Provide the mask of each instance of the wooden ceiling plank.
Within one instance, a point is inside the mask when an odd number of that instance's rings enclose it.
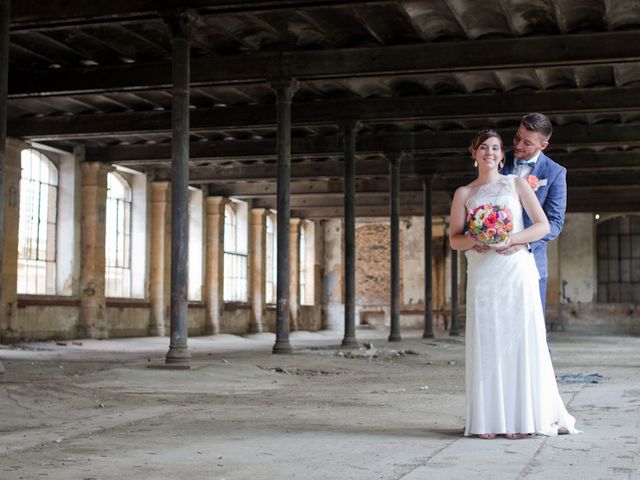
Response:
[[[506,70],[520,68],[539,68],[619,64],[640,61],[640,30],[586,34],[461,42],[307,51],[279,52],[223,57],[206,57],[192,60],[191,76],[192,86],[203,85],[245,83],[263,83],[275,76],[285,74],[304,81],[324,79],[337,79],[364,76],[374,77],[392,75],[396,77],[406,75]],[[171,82],[171,66],[169,62],[71,68],[47,71],[47,75],[33,75],[29,78],[10,74],[9,97],[37,95],[65,95],[84,92],[97,92],[139,89],[170,88]]]
[[[516,117],[533,105],[548,115],[591,114],[602,114],[640,111],[640,87],[625,87],[621,88],[599,88],[584,90],[574,89],[519,93],[455,95],[365,99],[303,103],[294,103],[292,107],[292,121],[294,126],[316,126],[336,124],[357,117],[362,123],[401,122],[449,119],[456,120],[481,117]],[[146,111],[140,112],[114,113],[96,116],[86,115],[75,118],[32,118],[10,120],[8,127],[10,135],[20,138],[28,138],[40,141],[63,139],[98,137],[110,134],[123,135],[144,132],[171,132],[171,112]],[[190,117],[191,131],[275,128],[275,105],[261,106],[244,106],[224,108],[204,108],[193,110]]]

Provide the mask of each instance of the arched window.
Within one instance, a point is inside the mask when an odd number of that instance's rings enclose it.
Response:
[[[231,202],[225,206],[224,255],[224,282],[223,295],[224,301],[233,302],[246,302],[248,298],[247,293],[248,289],[247,270],[247,208],[246,203],[240,202]]]
[[[614,218],[604,221],[597,225],[598,292],[598,302],[621,302],[640,303],[640,216],[631,215]]]
[[[269,304],[276,304],[276,298],[277,266],[277,254],[276,225],[275,216],[273,213],[269,213],[266,218],[266,223],[265,227],[266,233],[266,243],[265,288],[265,302]]]
[[[131,187],[125,178],[117,172],[112,172],[107,175],[108,185],[106,215],[105,262],[105,295],[109,297],[131,297],[131,217],[132,195]]]
[[[58,169],[44,154],[32,149],[26,149],[21,152],[20,211],[18,251],[18,279],[17,292],[25,294],[56,294],[55,277],[56,267],[57,208],[58,186]]]

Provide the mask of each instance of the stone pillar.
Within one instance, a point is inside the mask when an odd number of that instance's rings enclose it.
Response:
[[[265,308],[265,290],[266,257],[265,253],[266,247],[266,218],[267,210],[263,208],[253,208],[250,212],[250,233],[249,265],[251,314],[250,321],[250,332],[255,333],[259,333],[263,331],[263,316]]]
[[[2,322],[0,329],[3,342],[18,340],[20,336],[19,328],[16,321],[17,307],[17,288],[18,248],[20,207],[19,203],[21,168],[21,150],[27,146],[16,139],[7,139],[4,166],[4,176],[3,217],[2,236],[3,240],[2,251],[2,302],[3,307],[1,316]]]
[[[107,175],[114,168],[99,162],[93,162],[81,161],[80,167],[82,176],[81,183],[82,200],[81,211],[81,259],[80,282],[80,313],[78,333],[79,337],[94,338],[108,338],[108,333],[105,314],[106,303],[105,298],[105,245],[106,223]],[[77,148],[75,152],[77,156],[84,155],[83,149]]]
[[[295,331],[299,329],[298,319],[300,302],[299,295],[299,277],[300,267],[299,263],[300,259],[299,251],[300,247],[299,243],[300,233],[301,219],[293,217],[290,221],[290,231],[289,274],[289,305],[290,323],[291,331]]]
[[[343,260],[342,249],[343,243],[342,224],[342,220],[338,219],[329,219],[324,221],[323,225],[324,247],[324,257],[323,262],[324,277],[322,283],[323,328],[327,329],[336,330],[344,328],[343,280]]]
[[[151,182],[150,261],[150,277],[149,281],[151,310],[149,332],[150,336],[164,336],[168,304],[167,291],[165,287],[168,283],[165,273],[167,269],[167,256],[170,249],[170,238],[167,219],[170,206],[168,199],[170,184],[165,181]]]
[[[220,196],[211,196],[206,198],[206,259],[204,300],[206,304],[206,314],[205,333],[214,335],[220,333],[221,319],[223,304],[224,258],[224,214],[227,200]]]

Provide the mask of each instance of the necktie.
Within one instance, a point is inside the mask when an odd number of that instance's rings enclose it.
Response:
[[[516,160],[515,163],[516,166],[527,166],[533,169],[535,167],[536,163],[535,161],[520,160]]]

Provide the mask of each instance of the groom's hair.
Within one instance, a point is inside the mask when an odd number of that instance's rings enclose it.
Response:
[[[536,112],[532,112],[525,115],[521,118],[521,124],[529,131],[537,132],[543,135],[547,141],[548,141],[552,134],[553,128],[551,123],[548,117],[541,113]]]

